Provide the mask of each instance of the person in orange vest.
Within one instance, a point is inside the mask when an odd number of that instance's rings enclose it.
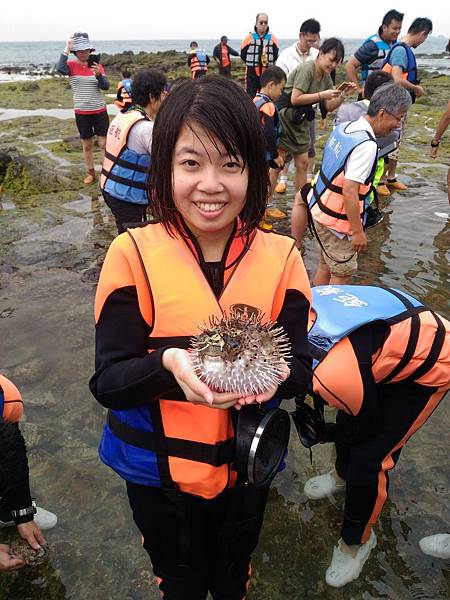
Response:
[[[204,50],[200,49],[196,41],[192,41],[190,44],[190,50],[187,61],[188,65],[191,70],[192,74],[192,80],[206,75],[210,61],[209,57]]]
[[[19,428],[18,424],[23,415],[23,403],[21,395],[16,386],[4,376],[0,374],[0,528],[16,525],[19,535],[35,550],[39,550],[46,542],[42,533],[41,529],[49,529],[55,526],[57,521],[56,515],[36,506],[31,497],[28,465],[25,442]],[[8,546],[0,543],[0,571],[10,571],[21,567],[25,564],[23,560],[10,555]]]
[[[345,508],[340,540],[334,550],[331,564],[326,573],[326,581],[331,586],[340,587],[357,578],[376,543],[376,536],[373,530],[387,497],[390,471],[394,468],[405,445],[434,412],[450,388],[450,322],[410,295],[392,288],[341,285],[313,287],[313,325],[309,332],[309,341],[313,359],[312,390],[318,404],[326,404],[338,410],[335,424],[317,423],[315,435],[305,440],[307,447],[319,442],[334,442],[336,447],[336,466],[331,472],[311,478],[305,483],[304,492],[309,499],[325,498],[336,492],[345,492]]]
[[[239,56],[239,53],[228,45],[228,40],[227,36],[222,36],[219,44],[216,45],[213,50],[213,57],[218,66],[219,74],[229,78],[231,77],[231,61],[230,56]]]
[[[355,121],[338,125],[332,132],[326,142],[320,170],[313,181],[311,189],[306,185],[301,191],[302,200],[307,196],[312,219],[312,223],[321,253],[320,260],[314,279],[314,285],[336,284],[340,285],[347,284],[358,267],[357,255],[367,249],[367,238],[364,229],[367,218],[367,209],[370,203],[378,159],[378,149],[376,138],[388,135],[398,126],[411,104],[410,96],[404,88],[394,83],[388,83],[377,88],[371,98],[367,113]],[[306,208],[299,201],[292,213],[292,227],[296,232],[296,239],[301,238],[306,226]]]
[[[139,69],[134,77],[131,93],[132,104],[126,107],[113,119],[108,130],[105,154],[100,181],[100,188],[103,196],[115,219],[118,233],[124,232],[127,224],[145,222],[148,203],[148,180],[151,161],[151,150],[154,119],[167,93],[167,84],[165,76],[162,72],[151,69]]]
[[[128,107],[132,104],[131,93],[132,86],[131,71],[126,69],[122,71],[122,75],[123,79],[118,83],[117,88],[117,98],[113,103],[121,110]]]
[[[232,467],[237,411],[233,408],[242,398],[242,393],[213,390],[197,376],[188,347],[200,323],[240,310],[247,314],[262,315],[283,327],[290,341],[292,357],[279,385],[272,385],[263,393],[246,395],[244,401],[261,403],[289,397],[297,390],[305,390],[311,377],[306,331],[311,292],[305,268],[292,239],[258,229],[265,210],[269,183],[265,159],[265,145],[254,103],[237,83],[218,75],[179,83],[160,107],[153,134],[150,206],[154,221],[117,237],[108,250],[98,284],[95,305],[96,337],[96,370],[90,382],[91,393],[109,412],[100,448],[100,458],[126,481],[129,502],[163,596],[175,600],[204,600],[210,590],[212,597],[243,600],[249,580],[251,555],[258,542],[269,486],[257,487]]]
[[[242,42],[240,55],[246,66],[245,89],[252,99],[261,88],[260,78],[264,70],[268,67],[275,65],[278,57],[279,49],[278,40],[273,34],[269,32],[268,17],[265,13],[257,13],[254,31],[249,33]]]

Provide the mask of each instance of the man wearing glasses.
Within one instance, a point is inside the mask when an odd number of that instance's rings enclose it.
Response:
[[[254,32],[250,32],[243,41],[241,45],[241,57],[246,65],[246,90],[250,97],[254,98],[256,94],[261,88],[260,77],[266,68],[274,65],[278,57],[279,50],[277,38],[271,33],[269,33],[268,16],[263,13],[259,13],[256,17],[256,22],[254,28]]]
[[[299,40],[281,52],[277,60],[276,65],[283,69],[287,76],[292,71],[299,65],[305,62],[314,61],[317,57],[319,53],[318,47],[320,42],[320,33],[321,27],[319,22],[314,19],[308,19],[302,23],[299,33]],[[316,138],[315,119],[309,123],[310,130],[311,144],[308,150],[308,160],[309,158],[308,172],[312,174],[315,155],[315,142]],[[290,160],[286,160],[285,165],[281,173],[278,184],[274,190],[278,193],[285,193],[287,189],[288,172]]]

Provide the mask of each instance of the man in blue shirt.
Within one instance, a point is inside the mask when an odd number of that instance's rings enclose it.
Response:
[[[430,19],[426,18],[416,18],[412,23],[406,35],[401,42],[394,44],[387,54],[382,68],[393,76],[394,82],[405,88],[411,95],[413,102],[418,98],[425,94],[425,90],[420,86],[417,77],[417,69],[416,60],[412,49],[416,49],[425,41],[432,30],[432,23]],[[405,121],[400,124],[399,131],[399,145],[396,151],[389,156],[389,161],[387,173],[387,184],[391,189],[398,190],[402,190],[406,189],[406,185],[396,180],[396,171],[400,142],[404,133]]]

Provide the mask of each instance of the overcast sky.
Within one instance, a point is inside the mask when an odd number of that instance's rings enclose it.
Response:
[[[374,33],[381,22],[383,14],[393,8],[405,13],[403,34],[415,17],[430,17],[434,26],[433,35],[450,36],[450,14],[448,0],[415,0],[387,2],[383,0],[375,2],[356,0],[289,1],[277,2],[246,0],[230,0],[205,2],[201,0],[141,0],[137,2],[127,2],[123,0],[76,0],[72,2],[56,2],[52,0],[21,0],[17,2],[2,0],[0,23],[0,41],[49,41],[66,39],[69,34],[77,30],[87,31],[93,40],[130,39],[144,40],[157,39],[213,39],[225,34],[230,38],[242,39],[253,26],[257,12],[266,12],[269,16],[269,25],[274,34],[281,38],[295,38],[302,20],[313,17],[320,21],[322,28],[322,37],[335,36],[360,38]]]

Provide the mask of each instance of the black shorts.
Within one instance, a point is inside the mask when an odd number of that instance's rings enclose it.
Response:
[[[106,110],[100,113],[88,114],[75,114],[76,123],[81,139],[90,139],[95,135],[103,137],[106,137],[109,126],[109,118]]]

